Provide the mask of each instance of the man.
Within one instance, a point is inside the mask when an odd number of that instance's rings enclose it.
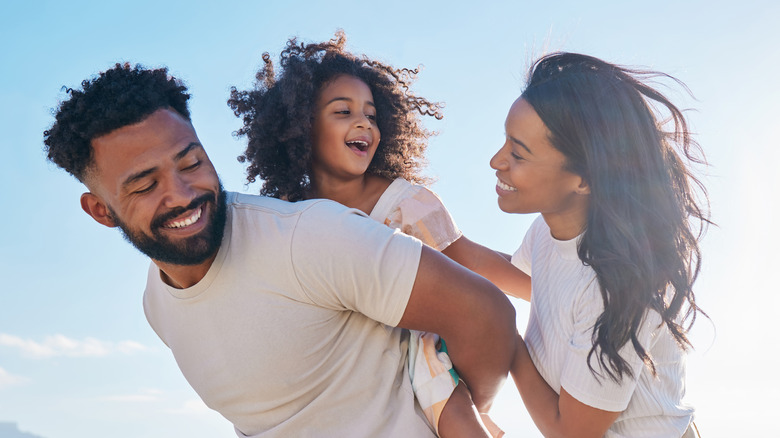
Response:
[[[417,241],[381,225],[355,211],[323,199],[290,204],[276,199],[224,192],[215,171],[190,122],[186,88],[163,69],[151,70],[119,64],[76,89],[60,106],[54,124],[44,135],[49,159],[79,179],[90,191],[81,196],[81,208],[103,226],[119,227],[127,240],[152,259],[143,303],[150,324],[174,354],[181,371],[206,404],[232,422],[239,437],[282,436],[433,436],[416,402],[406,370],[406,339],[400,327],[438,333],[447,340],[450,355],[481,413],[486,410],[506,377],[514,351],[514,309],[496,287]]]

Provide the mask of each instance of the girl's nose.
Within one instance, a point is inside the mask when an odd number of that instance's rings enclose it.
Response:
[[[368,115],[364,114],[359,114],[356,119],[355,126],[357,127],[366,128],[370,129],[372,126],[371,120]]]

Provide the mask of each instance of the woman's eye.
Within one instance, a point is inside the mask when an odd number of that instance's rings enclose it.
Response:
[[[514,159],[519,160],[523,160],[523,157],[522,157],[514,152],[511,152],[511,155]]]
[[[342,114],[346,115],[350,114],[350,111],[348,110],[342,110],[340,111],[336,111],[336,114]]]

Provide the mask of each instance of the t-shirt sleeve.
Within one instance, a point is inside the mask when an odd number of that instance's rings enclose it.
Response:
[[[593,329],[597,319],[603,312],[603,303],[599,286],[595,277],[592,282],[585,290],[575,305],[575,320],[574,331],[569,343],[569,348],[565,358],[560,382],[562,387],[577,400],[591,407],[612,412],[619,412],[626,409],[637,385],[637,381],[645,365],[635,351],[630,341],[619,352],[620,356],[627,360],[634,376],[625,375],[618,383],[611,379],[599,362],[598,357],[601,349],[596,349],[590,360],[591,366],[598,374],[594,375],[588,366],[588,356],[593,344]],[[660,319],[652,317],[658,313],[651,312],[640,327],[638,341],[649,351],[652,334]]]
[[[542,232],[545,227],[544,224],[543,219],[540,215],[532,224],[526,233],[520,246],[511,257],[511,263],[518,268],[530,276],[532,276],[532,266],[531,262],[533,245],[537,235]]]
[[[300,215],[291,243],[291,261],[295,274],[304,294],[316,305],[337,310],[349,310],[361,313],[370,318],[391,326],[397,325],[404,313],[416,276],[422,248],[421,242],[378,223],[357,210],[349,209],[334,202],[323,201],[314,204]]]
[[[443,250],[456,240],[462,236],[462,234],[451,215],[441,200],[435,193],[424,187],[419,187],[415,194],[402,200],[384,221],[385,225],[401,230],[405,234],[416,237],[426,244],[439,251]]]

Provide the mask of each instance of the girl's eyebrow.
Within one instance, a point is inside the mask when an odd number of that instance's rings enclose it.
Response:
[[[342,101],[353,102],[353,99],[352,99],[348,97],[335,97],[326,103],[326,106],[329,105],[334,102],[338,101]],[[373,101],[366,101],[366,104],[371,105],[369,106],[375,107],[375,105]]]
[[[507,135],[507,136],[513,143],[517,144],[525,149],[529,154],[533,155],[533,153],[523,142],[518,139],[515,138],[508,134]]]

